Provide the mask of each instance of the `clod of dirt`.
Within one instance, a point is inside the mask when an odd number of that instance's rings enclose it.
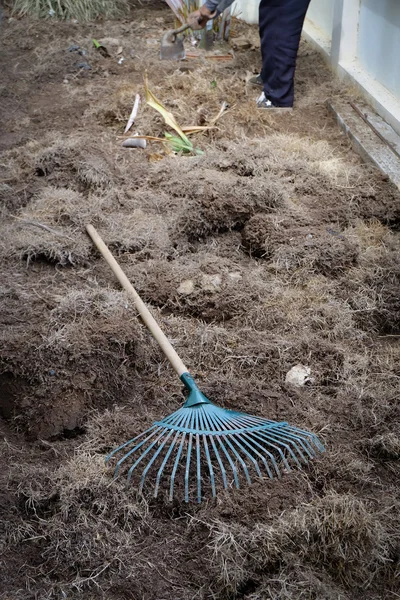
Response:
[[[299,227],[293,219],[283,218],[279,215],[269,215],[257,214],[249,219],[242,232],[242,239],[243,245],[252,256],[268,259],[280,270],[292,270],[303,268],[329,276],[336,277],[357,263],[358,253],[357,246],[343,235],[329,228],[316,227],[312,225]]]

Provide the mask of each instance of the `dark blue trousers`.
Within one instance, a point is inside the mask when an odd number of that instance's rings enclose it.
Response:
[[[259,8],[259,28],[261,44],[262,64],[261,76],[264,83],[264,94],[275,106],[292,107],[294,98],[294,77],[297,55],[303,24],[310,0],[261,0]]]

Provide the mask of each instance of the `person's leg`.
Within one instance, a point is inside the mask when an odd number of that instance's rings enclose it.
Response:
[[[261,78],[264,84],[264,93],[274,106],[289,107],[293,106],[294,92],[294,77],[297,55],[303,24],[310,0],[261,0],[259,11],[259,27],[261,44],[262,64]]]

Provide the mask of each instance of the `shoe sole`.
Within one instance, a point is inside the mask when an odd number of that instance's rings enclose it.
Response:
[[[263,110],[271,112],[291,112],[293,111],[293,107],[267,107],[257,106],[258,111],[259,110]]]
[[[263,83],[257,83],[253,81],[248,80],[247,83],[249,85],[254,87],[261,88],[263,87]]]

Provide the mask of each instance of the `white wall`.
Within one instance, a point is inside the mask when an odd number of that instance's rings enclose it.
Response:
[[[360,11],[358,45],[358,57],[361,66],[395,95],[400,96],[400,0],[361,0]]]
[[[327,39],[331,40],[333,26],[334,4],[334,0],[312,0],[308,9],[307,18],[316,26]]]

